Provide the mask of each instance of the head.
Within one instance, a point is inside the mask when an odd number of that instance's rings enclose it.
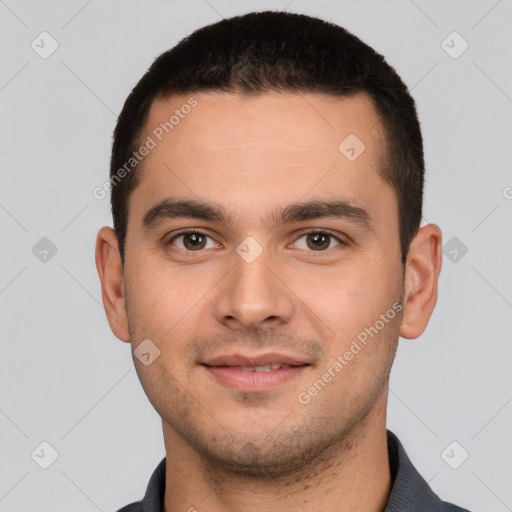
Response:
[[[342,27],[305,15],[264,11],[231,18],[198,30],[158,57],[127,98],[115,128],[110,171],[114,230],[104,227],[98,235],[96,257],[105,307],[112,330],[120,339],[131,343],[138,375],[149,399],[162,418],[167,438],[182,442],[210,462],[253,475],[276,475],[300,467],[372,420],[385,422],[386,388],[399,337],[414,338],[423,333],[436,301],[441,259],[441,234],[436,225],[421,226],[424,173],[422,138],[414,101],[394,69],[378,53]],[[272,352],[292,357],[300,366],[292,378],[263,390],[238,389],[210,370],[217,358],[235,354],[256,355]],[[159,356],[146,366],[136,355],[139,346]]]
[[[146,124],[153,100],[180,94],[190,97],[199,92],[225,92],[251,98],[272,91],[287,93],[316,93],[338,98],[349,98],[359,93],[366,93],[371,100],[385,137],[385,143],[377,171],[382,179],[393,188],[397,196],[400,245],[404,265],[409,245],[420,225],[422,214],[424,167],[422,138],[414,100],[396,71],[374,50],[345,29],[329,22],[304,15],[269,11],[230,18],[198,30],[171,49],[158,57],[127,98],[117,123],[114,134],[110,172],[112,186],[111,201],[113,219],[121,256],[124,262],[126,232],[129,216],[129,199],[141,176],[138,158],[132,158],[144,144],[143,129]],[[177,112],[172,121],[167,120],[167,130],[171,130],[181,121]],[[158,141],[158,135],[167,134],[166,127],[151,136]],[[119,170],[124,168],[127,176],[119,178]]]

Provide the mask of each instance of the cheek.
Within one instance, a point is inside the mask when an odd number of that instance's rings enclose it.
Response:
[[[166,317],[170,321],[175,317],[179,317],[182,309],[185,305],[188,294],[188,290],[184,288],[184,283],[174,276],[169,270],[158,265],[155,261],[148,258],[148,261],[141,261],[141,263],[131,270],[134,276],[131,280],[131,295],[134,299],[135,313],[139,316],[143,316],[149,321],[160,321],[161,317]]]
[[[214,288],[220,277],[207,270],[199,272],[191,266],[171,267],[168,262],[161,263],[155,258],[149,258],[131,269],[132,275],[128,292],[130,318],[138,336],[143,336],[154,340],[157,345],[161,346],[161,350],[166,350],[166,345],[171,344],[174,353],[180,351],[179,343],[184,343],[203,323],[205,319],[204,307],[208,302],[208,291]]]
[[[130,324],[138,337],[143,336],[156,341],[177,322],[180,316],[183,301],[179,300],[178,288],[170,283],[167,277],[160,272],[156,272],[152,264],[140,264],[129,269],[130,278],[127,283],[127,302]]]
[[[317,317],[317,325],[323,324],[328,331],[328,337],[332,338],[338,350],[351,343],[364,329],[374,325],[379,319],[381,314],[385,314],[400,297],[400,282],[396,269],[392,268],[387,264],[374,261],[349,266],[330,273],[321,279],[322,285],[318,285],[318,280],[314,286],[308,278],[302,282],[302,290],[296,294],[303,299],[304,303]]]

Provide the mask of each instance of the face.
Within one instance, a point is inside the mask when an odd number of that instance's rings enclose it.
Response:
[[[148,366],[134,356],[134,363],[147,396],[162,418],[166,437],[190,447],[205,460],[242,473],[281,475],[326,452],[371,419],[385,420],[386,387],[399,336],[404,286],[399,240],[397,196],[378,174],[385,147],[382,129],[370,99],[362,94],[340,100],[316,94],[301,95],[268,93],[252,98],[216,93],[194,94],[197,103],[160,141],[153,131],[190,100],[186,95],[153,102],[142,140],[149,136],[157,143],[142,163],[140,183],[130,196],[125,265],[117,316],[121,324],[125,307],[128,336],[118,335],[136,349],[143,340],[150,340],[151,353],[160,353]]]

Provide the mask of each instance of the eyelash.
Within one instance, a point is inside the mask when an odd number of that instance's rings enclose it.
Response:
[[[328,231],[313,228],[302,232],[295,241],[301,238],[306,235],[311,234],[323,234],[333,238],[338,241],[340,246],[347,246],[350,244],[348,242]],[[211,236],[201,230],[188,228],[180,231],[171,237],[164,245],[167,246],[172,245],[173,241],[182,236],[189,234],[196,234],[207,237],[213,240]],[[176,250],[188,253],[200,253],[208,249],[191,250],[176,248]],[[317,251],[310,250],[306,252],[323,254],[339,246],[334,247],[323,250]]]

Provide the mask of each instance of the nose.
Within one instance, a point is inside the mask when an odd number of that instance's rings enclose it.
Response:
[[[293,293],[285,281],[285,277],[279,271],[279,263],[272,258],[269,250],[264,249],[260,255],[253,261],[246,259],[235,252],[233,253],[231,271],[227,273],[217,289],[217,296],[214,304],[215,316],[218,322],[224,324],[232,329],[249,330],[253,331],[271,326],[278,327],[288,323],[292,317],[294,309]]]

